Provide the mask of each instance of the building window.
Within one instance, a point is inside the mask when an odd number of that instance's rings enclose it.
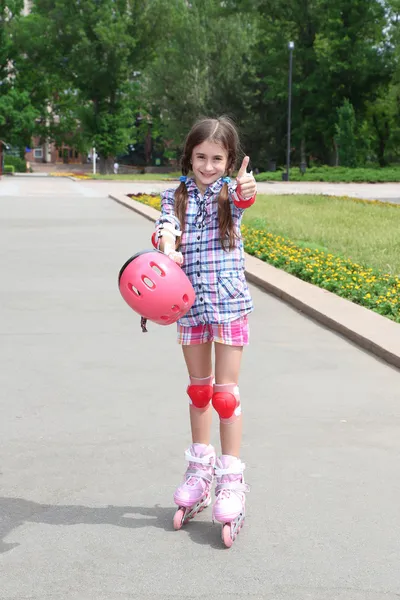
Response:
[[[34,151],[34,158],[39,158],[37,159],[43,158],[43,149],[41,148],[35,148]]]

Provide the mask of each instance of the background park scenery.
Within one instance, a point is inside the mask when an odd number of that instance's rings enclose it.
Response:
[[[0,0],[0,135],[4,172],[11,174],[48,163],[51,172],[57,163],[82,163],[82,173],[91,177],[87,163],[93,146],[98,154],[100,177],[112,172],[116,157],[126,175],[114,176],[134,178],[134,171],[159,168],[177,173],[183,139],[193,121],[200,115],[229,114],[238,125],[245,153],[249,154],[258,181],[282,180],[290,161],[290,180],[345,182],[400,182],[400,0],[314,0],[309,2],[266,0],[143,0],[136,2],[125,0],[34,0]],[[244,232],[247,252],[304,279],[400,322],[400,211],[398,205],[324,196],[260,196],[256,205],[246,214]],[[143,195],[142,200],[157,205],[160,199]],[[142,176],[151,179],[168,176],[150,174]],[[290,127],[288,123],[289,104],[291,108]]]

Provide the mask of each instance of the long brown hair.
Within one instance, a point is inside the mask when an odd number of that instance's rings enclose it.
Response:
[[[193,149],[205,141],[209,141],[221,145],[228,154],[226,175],[231,176],[235,168],[240,145],[238,133],[234,124],[228,117],[222,116],[218,118],[203,118],[196,122],[190,131],[185,141],[181,163],[182,174],[187,176],[191,168],[191,161]],[[218,217],[221,245],[226,250],[234,249],[238,235],[235,231],[230,205],[228,199],[228,185],[224,183],[218,198]],[[186,184],[182,181],[175,193],[175,213],[181,223],[181,231],[184,232],[188,197]]]

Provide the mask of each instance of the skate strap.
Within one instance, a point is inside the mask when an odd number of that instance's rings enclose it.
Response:
[[[205,465],[207,465],[211,466],[212,464],[211,460],[212,456],[199,457],[193,456],[188,450],[186,451],[185,452],[185,459],[189,462]]]
[[[228,481],[230,482],[221,483],[216,485],[215,492],[217,496],[221,491],[226,490],[232,491],[235,492],[249,492],[250,489],[248,484],[243,483],[239,481]]]
[[[200,478],[209,482],[210,483],[212,483],[213,479],[213,474],[208,473],[207,471],[196,469],[188,468],[185,474],[186,482],[186,483],[192,478]]]
[[[225,469],[216,467],[215,470],[215,474],[218,478],[224,475],[238,475],[242,474],[246,467],[245,464],[238,461],[233,465]]]

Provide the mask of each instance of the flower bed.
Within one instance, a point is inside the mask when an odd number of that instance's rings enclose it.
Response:
[[[347,259],[316,249],[300,246],[281,236],[275,236],[266,230],[253,228],[243,225],[242,230],[244,245],[246,252],[305,281],[332,292],[355,303],[363,306],[400,323],[400,277],[386,274],[374,269],[355,263]],[[132,198],[160,210],[160,197],[155,195],[131,194]]]
[[[52,177],[65,177],[78,179],[83,180],[90,179],[91,177],[87,174],[84,172],[64,172],[60,171],[62,172],[51,172],[50,175]]]

